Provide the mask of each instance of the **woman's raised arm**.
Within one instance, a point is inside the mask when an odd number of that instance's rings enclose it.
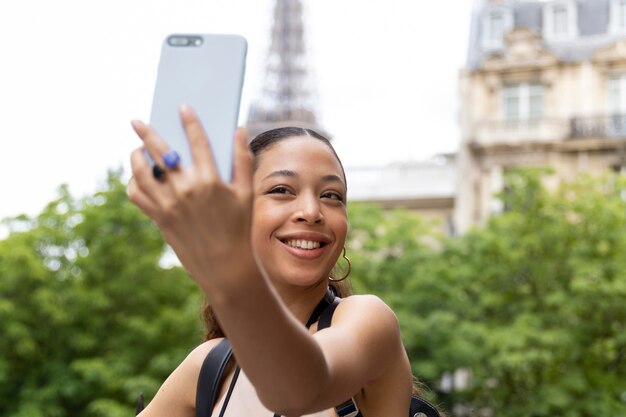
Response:
[[[236,133],[233,183],[227,184],[220,179],[203,129],[192,110],[185,107],[181,110],[181,119],[189,140],[194,162],[191,168],[168,170],[163,181],[155,179],[141,149],[134,152],[131,161],[134,177],[129,186],[129,197],[156,223],[186,269],[204,291],[217,316],[220,325],[231,342],[236,359],[256,389],[259,397],[266,407],[287,416],[304,414],[329,408],[351,397],[365,385],[393,370],[399,377],[401,387],[405,387],[407,404],[410,393],[410,371],[402,345],[395,315],[376,297],[352,297],[344,301],[337,310],[332,327],[312,336],[302,324],[326,291],[327,277],[321,275],[317,283],[303,285],[295,292],[273,275],[281,266],[273,266],[259,256],[252,243],[253,162],[244,130]],[[306,176],[316,167],[308,163],[305,157],[300,165],[306,165],[300,173],[298,164],[292,169],[279,169],[271,172],[268,178],[285,177],[285,181],[260,195],[272,199],[275,208],[293,210],[293,224],[309,228],[320,227],[338,210],[345,210],[340,192],[335,190],[338,174],[321,175],[319,190],[304,179],[295,185],[288,182]],[[345,238],[345,228],[341,229],[332,249],[322,233],[311,232],[300,239],[294,234],[272,242],[285,250],[284,259],[302,250],[305,240],[310,247],[328,245],[326,249],[319,249],[335,261]],[[161,164],[167,146],[148,125],[134,121],[133,127],[156,162]],[[293,264],[309,266],[307,255]]]

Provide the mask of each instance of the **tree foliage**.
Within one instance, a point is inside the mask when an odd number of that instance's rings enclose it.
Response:
[[[512,172],[507,179],[508,189],[501,197],[508,211],[492,218],[485,227],[476,229],[464,236],[441,240],[441,246],[420,246],[412,235],[420,222],[412,222],[413,227],[387,219],[381,222],[384,213],[376,211],[368,217],[377,225],[392,221],[398,227],[394,230],[385,225],[384,248],[396,247],[395,251],[378,251],[382,256],[374,267],[364,262],[366,270],[357,273],[358,284],[382,295],[397,311],[414,371],[437,391],[439,400],[461,415],[536,416],[626,416],[626,240],[626,182],[623,177],[608,175],[602,178],[581,177],[577,182],[563,185],[557,192],[548,192],[542,185],[542,171],[523,170]],[[442,375],[458,373],[466,369],[471,377],[469,386],[443,390],[439,382]],[[351,232],[358,236],[363,225]],[[380,227],[368,224],[370,232]],[[395,296],[389,296],[389,290],[400,292]]]
[[[431,225],[415,214],[403,210],[385,211],[373,205],[349,203],[351,227],[346,247],[353,266],[351,279],[356,292],[379,294],[396,312],[415,374],[433,390],[425,395],[443,405],[451,414],[520,417],[626,415],[626,180],[620,176],[583,177],[550,193],[542,185],[542,171],[512,171],[501,199],[508,211],[492,217],[486,225],[460,237],[444,238],[433,233]],[[118,172],[111,172],[102,190],[84,199],[74,199],[65,187],[37,218],[20,217],[6,221],[13,233],[0,242],[0,415],[23,417],[108,416],[133,416],[134,401],[142,391],[149,399],[167,376],[201,339],[201,293],[180,267],[163,266],[164,243],[156,227],[129,202]],[[441,383],[445,376],[470,376],[466,384]]]
[[[23,217],[7,221],[14,232],[0,242],[0,408],[0,415],[19,417],[109,416],[117,417],[134,415],[134,404],[140,392],[152,397],[164,379],[201,338],[199,294],[192,282],[179,267],[165,268],[158,266],[165,247],[156,227],[129,202],[119,173],[111,172],[104,190],[81,200],[73,199],[65,186],[60,189],[58,199],[50,203],[35,220]]]

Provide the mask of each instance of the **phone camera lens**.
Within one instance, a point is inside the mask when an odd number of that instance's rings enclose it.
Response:
[[[172,46],[185,46],[189,45],[189,40],[187,37],[183,36],[176,36],[176,35],[168,38],[168,43]]]

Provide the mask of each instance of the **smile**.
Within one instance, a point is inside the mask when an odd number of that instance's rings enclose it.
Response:
[[[297,239],[289,239],[282,242],[291,247],[300,249],[311,250],[320,248],[325,245],[323,242],[307,240]]]

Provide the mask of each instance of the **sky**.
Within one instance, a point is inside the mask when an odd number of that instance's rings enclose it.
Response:
[[[123,168],[127,178],[130,174],[129,154],[141,144],[129,125],[132,119],[148,120],[162,39],[171,33],[238,33],[248,39],[247,66],[240,113],[240,125],[245,123],[249,102],[260,93],[265,54],[268,48],[273,0],[24,0],[0,2],[0,218],[25,214],[33,216],[57,196],[58,187],[65,183],[76,198],[91,194],[103,184],[108,169]],[[399,162],[426,160],[439,153],[456,151],[460,139],[458,81],[467,51],[472,0],[439,1],[407,0],[303,0],[307,56],[320,126],[332,135],[334,146],[346,167],[379,166]]]

